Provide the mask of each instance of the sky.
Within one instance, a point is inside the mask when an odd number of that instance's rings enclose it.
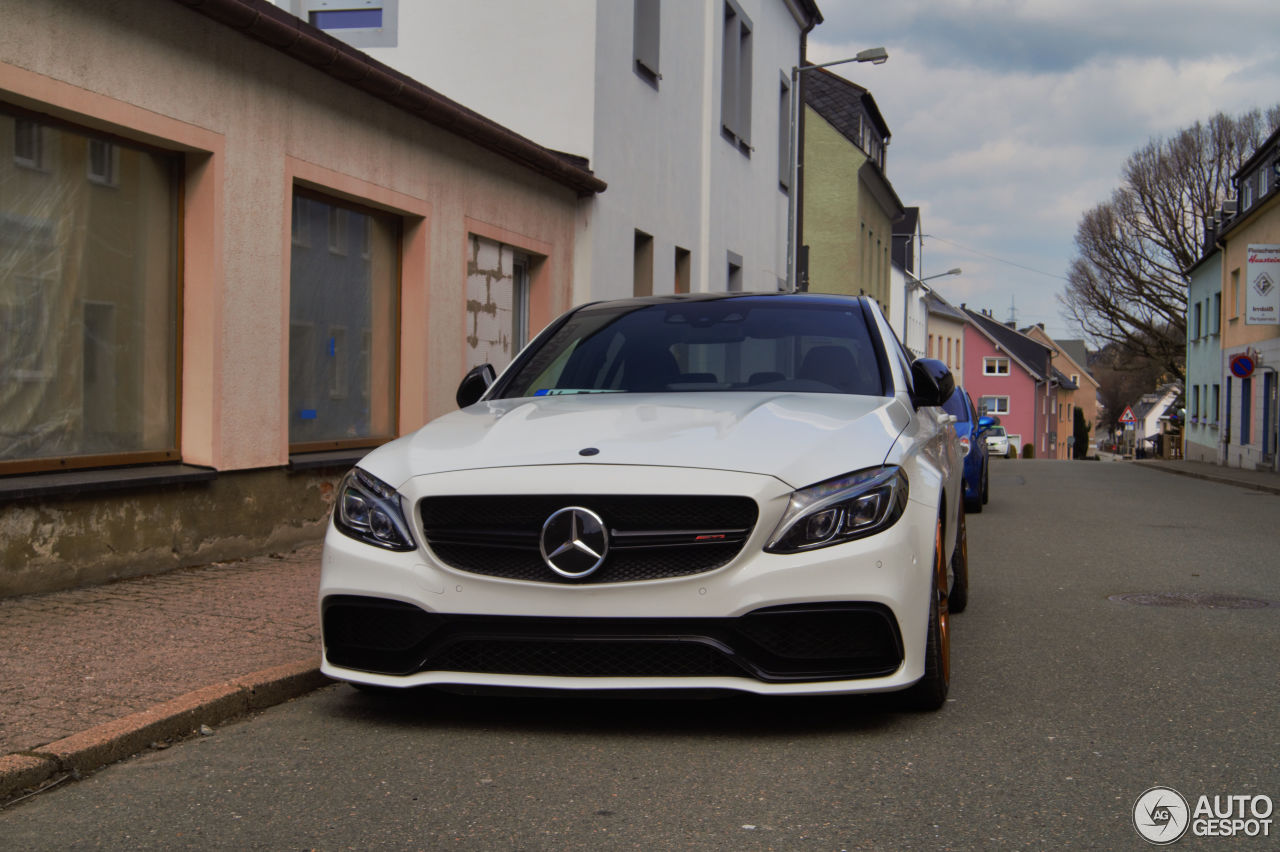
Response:
[[[1039,322],[1058,340],[1082,336],[1064,315],[1059,298],[1075,251],[1075,230],[1084,213],[1111,197],[1127,157],[1150,140],[1169,137],[1219,112],[1234,115],[1280,103],[1280,0],[816,0],[825,20],[809,34],[808,61],[815,64],[851,57],[867,47],[885,46],[891,58],[880,66],[855,62],[829,69],[870,90],[891,131],[885,170],[903,204],[920,207],[924,237],[922,278],[959,267],[962,275],[935,279],[929,284],[953,304],[988,310],[1002,322],[1014,317],[1021,326]]]

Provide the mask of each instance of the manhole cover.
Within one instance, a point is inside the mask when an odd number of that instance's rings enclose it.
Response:
[[[1280,607],[1280,602],[1225,594],[1209,593],[1130,593],[1110,596],[1108,600],[1140,606],[1184,608],[1237,609],[1254,609]]]

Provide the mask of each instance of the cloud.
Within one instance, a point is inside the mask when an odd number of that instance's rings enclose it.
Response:
[[[943,295],[979,298],[1001,318],[1013,302],[1027,322],[1043,321],[1059,336],[1075,336],[1060,314],[1057,296],[1074,252],[1074,232],[1083,213],[1110,197],[1128,155],[1154,138],[1171,135],[1220,111],[1234,114],[1280,102],[1280,53],[1272,46],[1280,27],[1280,4],[1269,0],[1233,0],[1212,4],[1174,0],[901,0],[892,4],[842,0],[819,0],[826,21],[809,35],[809,62],[824,62],[852,56],[865,47],[885,45],[891,58],[884,66],[849,64],[830,69],[869,89],[892,131],[886,172],[905,204],[922,207],[923,229],[937,238],[926,241],[924,275],[960,265],[965,275],[937,282]]]

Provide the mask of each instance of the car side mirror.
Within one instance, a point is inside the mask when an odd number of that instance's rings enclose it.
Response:
[[[982,415],[977,422],[977,427],[979,432],[986,431],[996,424],[996,419],[988,415]]]
[[[496,372],[493,366],[486,363],[470,370],[462,380],[456,392],[456,401],[460,408],[465,408],[479,401],[496,379]]]
[[[940,406],[946,402],[955,390],[955,380],[948,367],[940,360],[929,358],[921,358],[914,361],[911,365],[912,382],[914,387],[913,402],[915,408],[934,406]]]

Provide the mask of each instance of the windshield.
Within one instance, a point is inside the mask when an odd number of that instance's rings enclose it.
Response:
[[[593,393],[724,391],[777,391],[885,395],[884,364],[859,304],[803,303],[766,298],[698,300],[643,304],[628,303],[587,307],[575,313],[536,349],[524,355],[509,378],[505,376],[496,398]]]
[[[1004,428],[1000,426],[991,427],[989,434],[994,437],[1003,436],[1006,434]]]

